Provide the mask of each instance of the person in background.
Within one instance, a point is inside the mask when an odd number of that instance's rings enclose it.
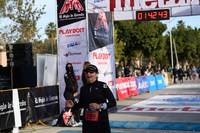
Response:
[[[178,72],[177,74],[177,67],[176,65],[173,69],[174,82],[174,84],[177,84],[176,80]]]
[[[78,101],[75,101],[75,97],[78,96],[77,90],[78,88],[77,80],[74,73],[73,67],[71,63],[67,63],[66,66],[66,73],[64,74],[64,78],[66,86],[65,89],[64,94],[65,100],[70,100],[76,102]],[[73,126],[77,126],[81,124],[80,119],[80,114],[79,110],[75,109],[73,109],[72,112],[75,116],[75,121],[76,121]]]
[[[197,70],[198,76],[199,74],[199,80],[200,78],[200,65]]]
[[[196,69],[194,65],[192,69],[192,74],[193,82],[195,82],[196,74]]]
[[[125,77],[129,77],[130,72],[129,67],[129,65],[127,65],[124,71],[125,75]]]
[[[86,69],[83,71],[85,72],[88,83],[87,85],[81,87],[80,98],[79,103],[75,104],[71,100],[67,100],[66,103],[66,107],[72,107],[78,109],[82,107],[84,108],[84,115],[83,120],[82,133],[111,133],[109,122],[108,113],[107,108],[110,108],[116,106],[116,101],[110,89],[106,83],[99,81],[98,80],[98,70],[96,66],[94,65],[88,65]]]
[[[87,80],[84,72],[84,68],[85,70],[87,66],[90,65],[90,62],[86,61],[87,62],[84,62],[82,74],[82,78],[81,76],[83,84],[84,85],[88,84],[87,83]]]
[[[185,80],[186,83],[186,76],[185,73],[186,75],[186,70],[184,68],[183,71],[183,77]]]
[[[122,65],[121,73],[121,77],[125,77],[124,68]]]
[[[181,65],[177,72],[178,74],[178,79],[181,85],[182,82],[183,84],[183,70]]]
[[[189,77],[191,81],[191,71],[190,67],[188,67],[186,73],[187,71],[187,76],[186,81],[188,78]]]
[[[151,71],[151,75],[152,73],[155,77],[154,67],[152,67],[148,70]]]
[[[172,69],[170,65],[167,70],[167,71],[170,75],[170,80],[171,84],[173,81],[172,82],[173,78],[172,80],[173,76]]]
[[[119,74],[118,71],[119,73],[119,69],[118,66],[119,68],[119,63],[117,62],[115,62],[115,72],[116,78],[119,78]]]
[[[144,76],[149,76],[151,73],[151,71],[149,71],[149,67],[148,66],[144,73]]]

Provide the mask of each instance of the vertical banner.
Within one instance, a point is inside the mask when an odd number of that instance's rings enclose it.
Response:
[[[138,91],[136,82],[135,77],[128,77],[129,84],[130,92],[131,96],[136,95],[140,94],[138,92]]]
[[[154,75],[150,75],[148,76],[147,77],[147,78],[149,86],[150,92],[157,90],[156,81],[156,79]]]
[[[58,42],[59,56],[60,84],[59,88],[60,90],[60,98],[61,110],[64,109],[65,105],[65,99],[63,95],[65,87],[64,75],[66,72],[65,67],[67,63],[71,63],[73,66],[74,70],[77,80],[79,88],[83,85],[82,81],[81,80],[81,76],[84,62],[87,61],[87,52],[86,21],[85,4],[85,0],[70,0],[72,1],[66,0],[57,0],[57,15],[58,19],[57,24],[58,22]],[[80,91],[79,89],[78,92]]]
[[[136,81],[137,85],[139,94],[149,92],[150,90],[149,89],[148,80],[147,82],[147,77],[145,76],[141,76],[139,77],[134,78],[136,79]]]
[[[161,74],[157,74],[159,75],[156,75],[156,81],[157,89],[161,89],[165,88],[165,85],[163,77]]]
[[[102,12],[100,13],[94,13],[88,14],[88,19],[89,41],[89,59],[90,63],[96,65],[99,70],[98,79],[100,81],[102,81],[108,84],[112,92],[116,99],[115,77],[115,66],[114,47],[113,29],[112,14],[111,12],[107,12],[107,13]]]
[[[117,78],[116,81],[116,87],[119,100],[124,99],[129,97],[130,95],[129,83],[128,78]]]

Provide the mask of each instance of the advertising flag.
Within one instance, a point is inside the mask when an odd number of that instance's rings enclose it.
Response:
[[[83,84],[81,80],[81,76],[84,62],[87,61],[87,46],[86,21],[85,4],[85,0],[57,0],[58,31],[58,49],[59,55],[60,85],[59,87],[60,91],[60,96],[61,110],[64,109],[65,105],[65,99],[63,95],[65,88],[64,74],[66,73],[65,67],[67,63],[71,63],[73,66],[74,72],[77,79],[78,86],[79,86],[78,90],[78,94],[80,92],[80,88]]]

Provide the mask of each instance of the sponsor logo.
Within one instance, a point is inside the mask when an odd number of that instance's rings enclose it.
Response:
[[[101,70],[99,68],[98,73],[99,74],[101,74]]]
[[[76,79],[79,80],[80,80],[80,76],[79,75],[75,75]]]
[[[122,112],[128,112],[126,111],[134,112],[132,111],[137,112],[193,112],[200,113],[200,108],[192,107],[186,107],[180,108],[182,107],[178,108],[169,108],[155,107],[149,108],[151,107],[128,107],[119,111]]]
[[[107,71],[103,73],[105,77],[107,75],[112,75],[114,73],[112,72],[107,72]]]
[[[70,64],[76,64],[77,65],[82,63],[80,62],[73,62]]]
[[[94,0],[94,3],[98,3],[106,0]]]
[[[109,81],[108,84],[108,86],[114,86],[114,81]]]
[[[85,31],[85,28],[78,28],[74,29],[69,29],[63,30],[59,30],[59,34],[70,34],[77,33],[81,33]]]
[[[75,53],[69,52],[64,55],[64,56],[68,57],[69,56],[78,55],[82,55],[82,53],[81,52],[77,53]]]
[[[67,48],[68,48],[80,45],[82,43],[78,41],[79,42],[75,42],[67,44]]]
[[[144,82],[140,83],[142,82],[138,82],[138,89],[141,89],[149,87],[148,84],[148,82],[146,81]]]
[[[75,7],[75,11],[76,10],[79,12],[84,10],[82,6],[79,1],[80,0],[65,0],[64,4],[60,12],[60,14],[62,14],[66,13],[70,10],[74,10]]]
[[[95,39],[96,38],[108,38],[107,31],[108,33],[109,28],[107,22],[106,16],[104,12],[100,12],[102,13],[99,13],[97,18],[96,23],[94,30]]]
[[[150,85],[153,86],[155,86],[155,81],[150,81]]]
[[[100,6],[102,7],[98,6],[93,7],[94,11],[96,9],[100,9],[107,8],[107,6]]]
[[[162,84],[162,80],[157,80],[158,82],[158,84]]]
[[[99,53],[93,52],[93,59],[106,60],[110,60],[111,58],[110,59],[110,54],[108,53]]]
[[[77,69],[74,70],[75,73],[80,71],[78,70],[80,69],[75,70]]]
[[[134,0],[120,1],[122,2],[120,4],[118,3],[117,5],[117,2],[120,2],[119,0],[110,0],[110,11],[115,11],[113,10],[120,11],[124,11],[124,8],[131,9],[131,10],[142,9],[148,9],[146,8],[150,9],[159,8],[174,7],[183,6],[189,5],[187,6],[194,5],[199,5],[200,3],[200,1],[198,0],[182,0],[184,1],[176,0],[145,0],[145,3],[144,0]]]
[[[136,87],[137,87],[136,81],[130,81],[129,84],[130,82],[130,87],[133,87],[131,88]]]

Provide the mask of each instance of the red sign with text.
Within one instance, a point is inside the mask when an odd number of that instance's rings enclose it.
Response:
[[[138,91],[136,82],[135,77],[128,77],[129,85],[130,90],[129,88],[130,92],[130,94],[133,95],[137,95],[140,93]]]

